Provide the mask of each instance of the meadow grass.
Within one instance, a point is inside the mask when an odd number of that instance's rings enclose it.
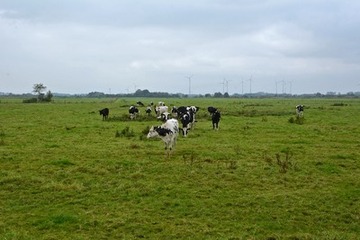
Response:
[[[158,139],[147,139],[144,134],[151,125],[161,125],[154,117],[146,117],[143,108],[139,119],[130,121],[127,116],[128,107],[139,100],[146,104],[152,101],[156,103],[159,99],[134,99],[130,98],[110,99],[55,98],[54,103],[38,104],[23,104],[20,99],[1,99],[0,107],[0,239],[241,239],[357,239],[360,234],[360,138],[360,99],[162,99],[169,105],[196,105],[200,107],[195,128],[190,131],[187,138],[180,137],[175,150],[170,157],[166,156],[163,143]],[[218,107],[222,114],[219,131],[212,130],[210,118],[206,110],[208,106]],[[291,117],[295,118],[295,104],[305,104],[304,121],[300,124],[288,122]],[[110,109],[109,121],[104,121],[97,111],[105,107]]]

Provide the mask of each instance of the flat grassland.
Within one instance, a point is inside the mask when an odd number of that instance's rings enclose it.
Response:
[[[0,106],[0,239],[359,239],[360,230],[360,99],[138,99],[130,98],[110,99],[55,98],[54,103],[38,104],[24,104],[21,99],[1,98]],[[195,128],[190,131],[187,138],[179,137],[176,148],[169,158],[165,153],[164,146],[160,139],[146,139],[148,127],[161,124],[154,116],[148,118],[142,106],[139,119],[128,120],[128,107],[139,100],[146,104],[163,100],[168,106],[195,105],[200,107]],[[218,107],[222,114],[219,131],[212,130],[211,121],[206,109],[209,105]],[[295,116],[296,104],[305,104],[304,121],[297,122]],[[103,122],[98,110],[106,107],[110,109],[109,120]]]

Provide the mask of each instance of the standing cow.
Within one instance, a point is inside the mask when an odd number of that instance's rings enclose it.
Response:
[[[175,147],[178,135],[179,130],[178,121],[175,119],[170,119],[160,126],[152,126],[149,131],[147,138],[152,138],[157,137],[162,139],[165,144],[165,150],[170,150],[170,151]],[[169,151],[168,154],[170,154]]]
[[[218,130],[219,128],[219,123],[221,116],[220,112],[217,109],[212,115],[212,121],[213,129],[216,130],[214,129]]]
[[[104,117],[101,119],[106,120],[108,119],[109,112],[109,109],[107,108],[103,108],[105,109],[99,110],[100,115],[101,115]]]
[[[296,108],[296,112],[298,118],[303,117],[304,105],[297,105]]]
[[[138,108],[134,106],[130,106],[129,111],[130,120],[131,119],[135,119],[137,115],[139,112]]]

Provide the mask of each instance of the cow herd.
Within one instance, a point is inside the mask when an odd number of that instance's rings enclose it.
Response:
[[[164,102],[159,102],[155,107],[153,103],[147,106],[145,111],[148,116],[150,116],[153,108],[157,119],[162,121],[164,123],[159,126],[152,126],[148,133],[147,138],[152,138],[156,137],[161,139],[165,144],[165,150],[171,150],[175,147],[178,136],[180,131],[184,137],[187,137],[189,130],[193,129],[195,125],[196,121],[196,115],[199,111],[199,107],[195,106],[181,106],[179,107],[173,106],[170,113],[169,108]],[[211,117],[212,122],[212,126],[214,130],[218,130],[221,117],[221,112],[216,108],[210,105],[207,109]],[[145,105],[141,102],[137,102],[137,106],[135,105],[130,106],[128,111],[129,113],[129,117],[131,120],[135,119],[140,112],[138,106],[144,107]],[[303,117],[304,105],[296,105],[296,113],[297,117]],[[103,120],[108,120],[109,110],[107,107],[99,111],[101,116],[102,114]],[[181,129],[179,124],[179,120],[181,124]]]
[[[180,132],[184,137],[187,137],[190,130],[194,128],[196,121],[197,123],[196,116],[200,108],[196,106],[182,106],[178,107],[174,106],[170,109],[166,106],[164,102],[158,102],[157,106],[152,103],[144,109],[147,116],[151,116],[153,111],[155,112],[156,119],[160,120],[164,123],[159,126],[153,126],[151,127],[147,136],[149,138],[157,137],[162,139],[165,144],[165,149],[171,150],[175,147],[177,138]],[[214,131],[219,129],[219,123],[221,116],[220,112],[217,108],[213,107],[208,107],[208,111],[211,116]],[[141,102],[139,101],[134,105],[130,106],[128,110],[130,120],[134,120],[139,115],[140,111],[137,107],[142,107],[146,106]],[[100,116],[101,114],[104,120],[108,120],[109,110],[108,108],[103,108],[105,109],[99,110]]]

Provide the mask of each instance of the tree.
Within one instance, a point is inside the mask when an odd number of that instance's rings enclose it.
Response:
[[[39,84],[34,84],[33,88],[33,92],[36,93],[37,93],[38,97],[38,101],[40,102],[43,101],[44,97],[44,94],[42,92],[46,90],[47,87],[42,84],[43,83],[37,83]]]
[[[215,92],[214,95],[215,98],[222,98],[223,96],[224,95],[220,92]]]
[[[44,98],[44,101],[49,102],[51,102],[53,95],[51,91],[49,90],[46,94]]]
[[[40,102],[44,101],[49,102],[52,100],[53,95],[50,90],[45,94],[43,93],[46,89],[47,87],[43,85],[45,84],[39,83],[38,84],[34,84],[33,88],[33,92],[36,93],[37,93],[38,97],[37,96],[37,101]]]
[[[45,91],[47,87],[45,86],[41,83],[37,84],[34,84],[33,88],[33,92],[37,93],[39,95],[44,91]]]

